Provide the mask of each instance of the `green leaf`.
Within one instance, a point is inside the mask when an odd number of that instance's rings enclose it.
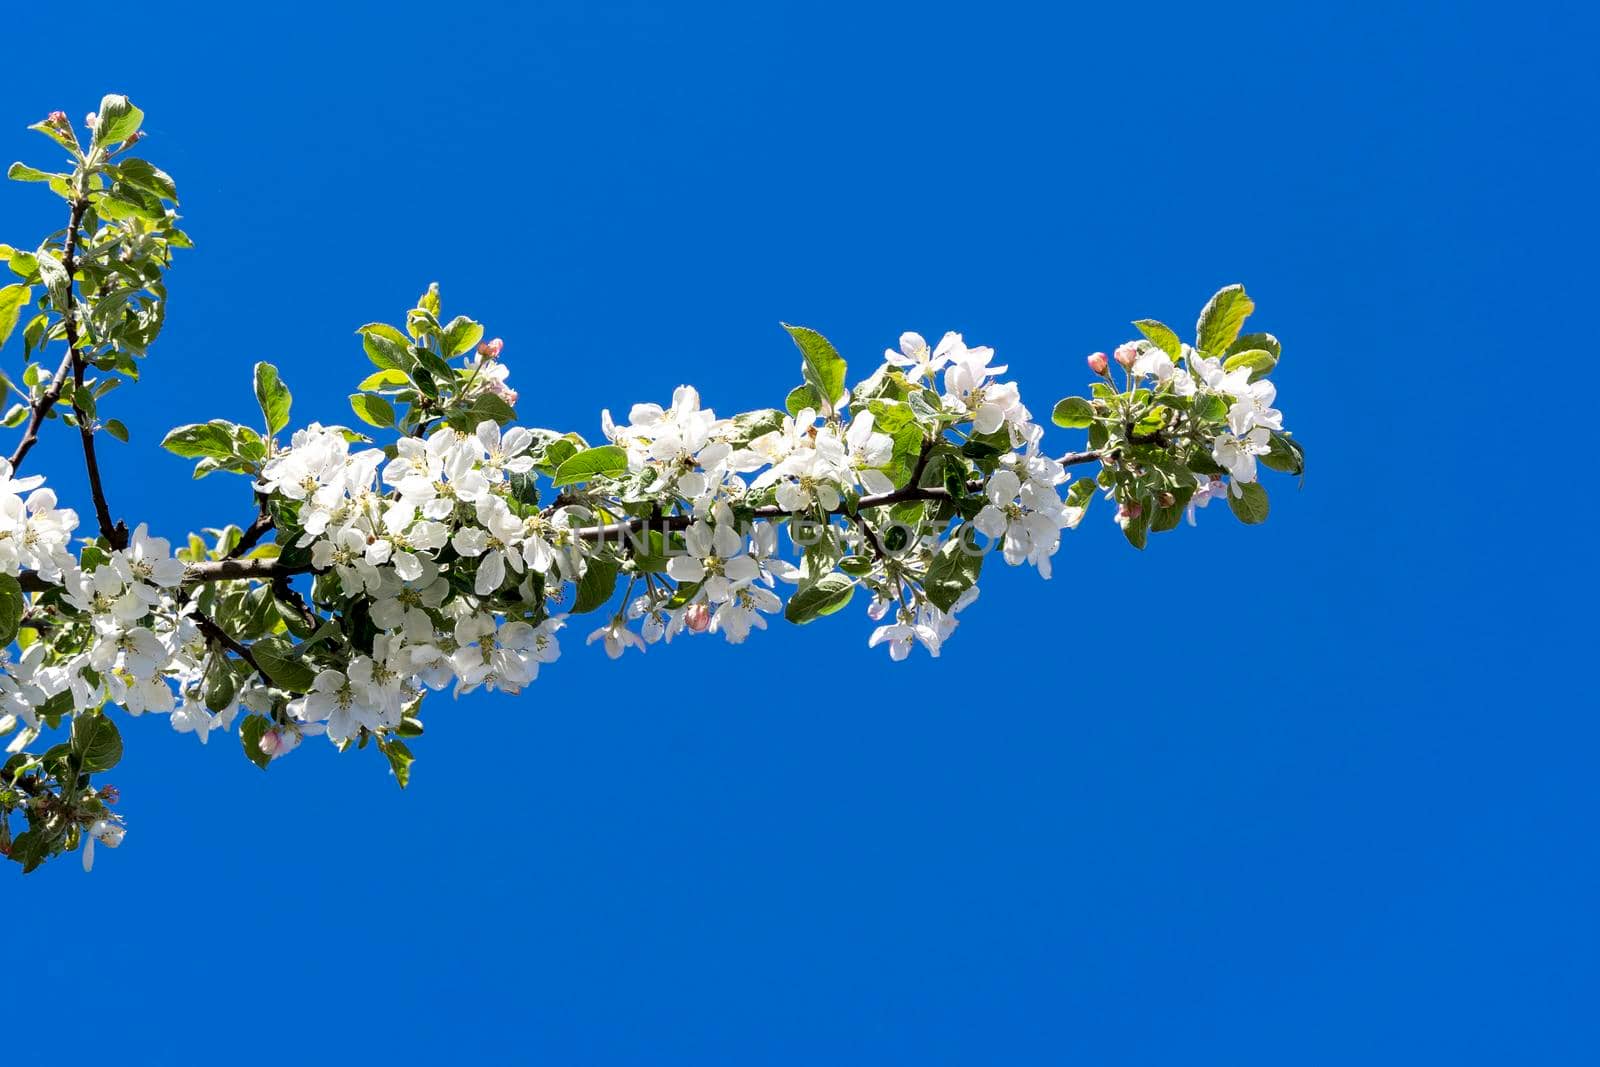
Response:
[[[464,316],[459,316],[443,327],[441,346],[446,358],[454,358],[470,351],[477,346],[484,333],[484,326]]]
[[[72,286],[72,280],[60,259],[49,249],[42,246],[34,253],[41,279],[49,290],[51,298],[58,310],[66,307]]]
[[[590,559],[584,574],[577,584],[575,601],[572,610],[577,615],[598,609],[609,601],[615,589],[619,575],[619,565],[614,559]]]
[[[97,122],[92,142],[94,146],[105,146],[124,141],[139,129],[143,119],[142,111],[131,104],[127,97],[119,94],[108,94],[102,100],[97,116]]]
[[[453,427],[465,433],[472,433],[478,424],[485,420],[489,420],[503,426],[516,420],[516,410],[498,396],[488,391],[474,395],[466,408],[459,408],[452,412],[447,421]]]
[[[1270,333],[1262,332],[1254,332],[1239,336],[1228,348],[1225,355],[1230,356],[1236,353],[1254,349],[1261,349],[1269,352],[1276,358],[1281,359],[1281,345],[1277,338]]]
[[[349,396],[350,405],[358,418],[370,425],[379,428],[389,428],[395,425],[395,412],[393,406],[385,399],[376,395],[364,393],[356,393]]]
[[[932,562],[923,583],[928,599],[943,611],[949,611],[960,597],[975,584],[980,573],[985,553],[977,543],[973,527],[967,525],[955,536],[950,537],[939,549]]]
[[[786,395],[785,406],[790,416],[797,416],[802,410],[809,409],[816,411],[821,407],[821,401],[816,389],[809,385],[801,385],[792,390]]]
[[[802,373],[804,381],[815,389],[828,408],[836,407],[843,396],[847,370],[846,362],[822,334],[809,328],[783,324],[802,353]]]
[[[1249,380],[1253,381],[1265,376],[1274,368],[1278,360],[1272,353],[1264,349],[1251,349],[1238,352],[1226,358],[1223,364],[1224,371],[1231,371],[1241,368],[1246,368],[1250,370]]]
[[[280,688],[299,693],[309,690],[316,676],[316,670],[295,654],[295,647],[282,637],[271,637],[256,642],[251,649],[254,658],[264,673]]]
[[[1273,431],[1271,438],[1268,453],[1260,458],[1261,462],[1270,469],[1298,476],[1304,474],[1304,449],[1299,443],[1281,432]]]
[[[1238,336],[1244,320],[1254,311],[1254,305],[1241,285],[1235,284],[1221,289],[1210,299],[1201,313],[1197,326],[1197,347],[1207,354],[1218,355],[1226,351]]]
[[[1223,420],[1227,416],[1228,404],[1220,395],[1213,393],[1207,393],[1194,402],[1192,409],[1197,419],[1214,422]]]
[[[261,769],[266,770],[272,758],[261,748],[261,740],[268,731],[270,726],[269,720],[261,715],[250,715],[241,722],[239,729],[239,735],[243,751],[247,758]]]
[[[19,580],[13,576],[0,574],[0,648],[7,646],[15,639],[26,607],[26,602]]]
[[[1122,527],[1125,538],[1135,547],[1141,550],[1145,548],[1151,521],[1150,506],[1147,504],[1142,507],[1141,513],[1136,517],[1130,518]]]
[[[118,181],[152,196],[177,201],[175,182],[170,176],[144,159],[131,157],[122,159],[115,167],[116,176]]]
[[[123,744],[118,729],[112,720],[100,712],[82,712],[73,721],[71,733],[70,748],[79,770],[89,773],[98,773],[110,770],[120,761],[123,751]]]
[[[23,182],[44,182],[62,176],[45,172],[19,162],[14,162],[7,171],[7,177],[11,180]]]
[[[161,443],[163,448],[181,457],[188,458],[210,457],[216,459],[231,459],[234,454],[234,444],[232,435],[228,430],[214,423],[180,426],[168,433]]]
[[[381,369],[398,369],[409,373],[415,362],[408,351],[410,341],[395,327],[380,323],[370,323],[363,326],[357,331],[362,336],[363,350],[371,362]]]
[[[1094,410],[1092,404],[1086,399],[1079,397],[1067,397],[1058,402],[1052,412],[1052,421],[1056,426],[1072,429],[1086,429],[1094,422]]]
[[[783,615],[791,623],[802,624],[838,611],[847,605],[853,596],[855,584],[846,574],[830,573],[822,576],[814,583],[801,586],[788,601]]]
[[[281,432],[289,423],[292,400],[292,393],[282,381],[276,366],[266,362],[257,362],[254,368],[254,388],[259,407],[263,414],[269,437]]]
[[[20,318],[22,309],[29,304],[32,298],[32,286],[13,284],[0,289],[0,349],[4,346],[15,328]]]
[[[1177,334],[1170,328],[1156,319],[1136,320],[1133,325],[1151,342],[1168,355],[1175,361],[1181,357],[1182,344]]]
[[[409,783],[410,772],[414,757],[404,742],[397,738],[379,740],[378,747],[387,759],[399,785],[403,790]]]
[[[736,448],[747,446],[749,442],[766,433],[781,429],[783,421],[783,412],[768,408],[742,413],[734,417],[727,441]]]
[[[428,288],[419,299],[417,306],[435,318],[440,314],[441,302],[438,283],[430,283]]]
[[[129,439],[129,432],[126,426],[121,420],[113,418],[105,421],[103,427],[112,437],[123,443],[127,443]]]
[[[627,452],[616,445],[605,445],[583,450],[563,462],[557,470],[553,479],[554,486],[559,487],[591,480],[600,477],[614,477],[625,473],[628,467]]]
[[[208,709],[214,713],[223,711],[232,701],[237,690],[237,681],[229,665],[227,657],[219,649],[212,652],[202,680],[202,691],[204,703]]]
[[[403,387],[411,385],[411,380],[406,373],[397,369],[391,368],[376,371],[361,381],[357,388],[363,391],[376,391],[387,388]]]
[[[1241,483],[1235,481],[1230,489],[1241,491],[1242,495],[1237,496],[1230,490],[1229,497],[1229,505],[1234,514],[1245,524],[1258,524],[1265,521],[1269,512],[1269,503],[1266,491],[1259,482]]]

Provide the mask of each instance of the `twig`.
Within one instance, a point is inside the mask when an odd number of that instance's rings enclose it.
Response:
[[[195,621],[198,628],[210,639],[236,654],[264,679],[270,682],[270,678],[262,671],[249,648],[228,635],[214,620],[196,609],[191,616]]]
[[[70,311],[71,301],[70,293],[71,277],[75,267],[77,234],[88,204],[86,200],[76,199],[71,202],[70,220],[64,246],[63,264],[68,272],[69,286],[69,313],[64,317],[68,334],[68,350],[45,392],[30,403],[31,415],[23,436],[10,458],[10,464],[15,472],[37,442],[42,423],[59,398],[68,374],[74,367],[76,344],[76,324],[72,322]]]
[[[255,547],[266,533],[273,528],[273,519],[265,509],[267,503],[263,498],[260,502],[262,509],[250,526],[244,530],[240,540],[223,558],[234,559],[241,557]]]

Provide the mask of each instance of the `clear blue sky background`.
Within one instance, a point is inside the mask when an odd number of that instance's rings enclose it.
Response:
[[[1083,354],[1125,340],[1138,316],[1187,325],[1214,287],[1244,280],[1286,348],[1279,398],[1312,457],[1303,491],[1277,476],[1271,523],[1247,530],[1219,511],[1135,554],[1101,510],[1066,541],[1052,583],[996,567],[943,659],[890,665],[860,611],[730,648],[708,639],[616,663],[576,646],[523,698],[433,702],[412,789],[399,792],[375,755],[315,744],[261,774],[227,736],[204,748],[156,718],[130,723],[120,782],[131,834],[88,878],[70,861],[1,881],[12,1039],[46,1016],[109,1062],[668,1063],[1593,1063],[1599,1038],[1593,686],[1568,680],[1592,642],[1589,446],[1577,441],[1593,349],[1594,19],[1544,5],[1157,6],[495,4],[133,9],[82,19],[68,62],[61,14],[36,3],[8,9],[0,156],[48,162],[54,149],[22,127],[58,106],[78,118],[114,89],[148,111],[147,154],[176,175],[197,247],[173,271],[170,325],[141,386],[110,403],[136,437],[107,451],[118,510],[170,534],[251,513],[245,485],[220,476],[197,484],[154,444],[173,422],[251,415],[249,365],[275,359],[295,391],[296,420],[339,420],[364,363],[353,327],[398,315],[428,282],[503,338],[528,423],[596,431],[598,414],[694,381],[720,411],[773,404],[797,378],[781,319],[820,327],[862,368],[905,328],[996,345],[1039,410],[1084,382]],[[47,194],[13,185],[0,201],[0,239],[23,245],[62,221]],[[69,440],[38,453],[84,505]]]

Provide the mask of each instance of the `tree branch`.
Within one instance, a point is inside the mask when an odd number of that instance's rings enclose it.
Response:
[[[23,436],[10,458],[10,464],[15,472],[37,442],[41,424],[59,399],[68,373],[74,368],[76,348],[76,327],[69,312],[65,318],[68,340],[68,350],[45,392],[30,403],[31,415]],[[69,225],[65,240],[63,262],[67,270],[70,288],[72,274],[75,269],[77,236],[83,216],[88,206],[87,200],[76,199],[71,202]]]
[[[211,640],[236,654],[264,679],[270,682],[270,678],[262,671],[249,648],[233,638],[223,630],[219,624],[202,612],[195,610],[191,616],[195,621],[198,628]]]
[[[286,565],[278,559],[254,558],[205,561],[187,565],[184,580],[185,585],[252,579],[274,582],[314,571],[310,564]],[[576,539],[591,543],[615,541],[629,534],[651,529],[667,532],[686,529],[694,520],[692,515],[675,514],[658,517],[636,517],[605,524],[573,528],[572,534]],[[951,496],[944,487],[922,487],[909,484],[903,488],[889,493],[863,497],[857,502],[857,509],[884,507],[907,502],[948,500]],[[1081,465],[1102,459],[1098,450],[1066,454],[1056,461],[1065,466]],[[33,572],[25,571],[18,576],[24,591],[37,592],[53,587]],[[754,519],[791,518],[795,514],[770,504],[751,512]],[[842,506],[827,514],[834,516],[848,514]]]

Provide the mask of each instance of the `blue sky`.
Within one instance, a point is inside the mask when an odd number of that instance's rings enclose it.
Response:
[[[1217,512],[1135,554],[1102,509],[1066,540],[1051,583],[996,567],[941,660],[890,664],[859,611],[732,648],[702,640],[615,663],[575,646],[526,696],[432,703],[410,791],[397,791],[375,754],[311,745],[262,775],[227,736],[204,748],[152,718],[129,724],[119,782],[131,834],[85,878],[71,861],[2,881],[14,1017],[78,1018],[98,1056],[124,1063],[334,1061],[548,1063],[1592,1063],[1597,1033],[1596,723],[1570,666],[1592,634],[1582,422],[1561,403],[1584,374],[1593,284],[1593,17],[1549,5],[1228,6],[1044,11],[1039,5],[494,5],[186,8],[85,25],[69,65],[58,13],[35,4],[7,15],[16,65],[0,95],[0,156],[48,162],[52,146],[22,128],[58,107],[78,118],[114,89],[146,109],[149,156],[176,176],[196,249],[173,271],[170,324],[139,388],[111,398],[135,439],[105,455],[117,509],[170,535],[251,514],[246,487],[221,475],[199,483],[154,444],[174,422],[251,415],[250,364],[271,358],[294,389],[296,420],[339,420],[364,366],[354,327],[398,315],[428,282],[504,339],[526,422],[595,433],[599,415],[693,381],[719,411],[773,405],[797,378],[782,320],[817,326],[862,368],[904,329],[995,345],[1038,410],[1083,384],[1082,355],[1127,340],[1134,317],[1187,325],[1212,289],[1242,280],[1285,345],[1279,404],[1311,454],[1303,491],[1277,476],[1269,525],[1246,529]],[[22,245],[62,223],[49,196],[14,185],[0,199],[0,239]],[[87,512],[71,441],[56,438],[34,454]]]

